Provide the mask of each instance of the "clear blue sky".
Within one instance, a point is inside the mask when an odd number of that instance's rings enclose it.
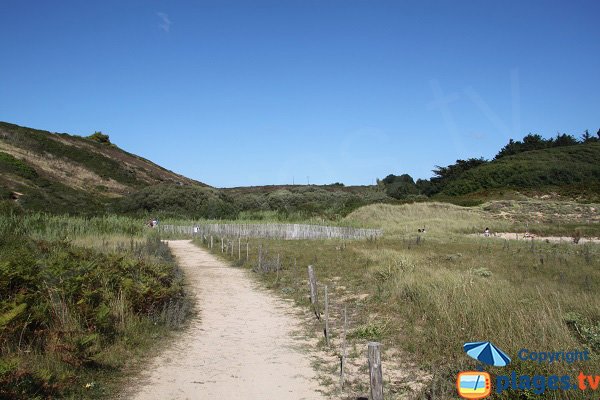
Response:
[[[391,173],[409,173],[415,178],[429,178],[434,165],[446,165],[461,157],[491,157],[511,138],[520,138],[530,131],[551,137],[558,131],[579,135],[587,128],[594,134],[600,127],[600,1],[378,1],[374,0],[172,1],[56,1],[0,0],[0,120],[52,131],[86,135],[98,130],[108,133],[115,144],[180,173],[218,187],[286,183],[323,183],[368,184]]]

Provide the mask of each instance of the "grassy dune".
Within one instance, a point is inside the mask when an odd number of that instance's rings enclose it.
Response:
[[[314,264],[320,284],[328,285],[332,305],[333,333],[338,338],[340,334],[340,311],[345,304],[351,313],[350,336],[357,349],[365,348],[367,340],[381,340],[390,355],[392,349],[398,349],[404,362],[399,368],[406,367],[412,362],[434,376],[420,395],[455,398],[454,380],[458,371],[477,367],[475,363],[462,352],[462,344],[468,341],[489,340],[510,354],[514,360],[508,370],[523,374],[570,374],[574,380],[581,369],[591,373],[600,369],[600,300],[597,295],[600,290],[600,246],[591,244],[582,245],[506,240],[469,236],[464,233],[480,232],[487,226],[493,231],[508,231],[523,226],[527,220],[516,214],[510,218],[500,217],[481,208],[469,209],[446,204],[422,203],[402,206],[374,205],[359,209],[346,217],[356,225],[384,227],[384,238],[376,241],[337,242],[333,241],[292,241],[250,240],[250,258],[237,260],[237,251],[230,257],[239,265],[261,271],[260,276],[268,286],[307,307],[306,265]],[[543,352],[590,348],[593,360],[585,363],[537,364],[518,360],[517,353],[522,347]],[[387,383],[392,398],[406,392],[410,378]],[[589,398],[589,393],[556,391],[544,393],[547,398]],[[348,394],[364,392],[364,382],[357,378],[350,386]],[[584,220],[575,220],[569,230],[584,226],[597,233],[597,224],[591,226]],[[257,268],[258,245],[263,245],[263,262],[272,268]],[[541,222],[536,224],[538,231],[553,230],[553,226]],[[505,392],[502,398],[513,399],[525,393]],[[502,374],[508,369],[488,368],[489,372]],[[329,352],[334,356],[340,351],[335,345]],[[387,358],[388,366],[399,361]],[[427,233],[419,234],[416,230],[424,227]],[[359,350],[355,356],[361,360],[363,356]]]

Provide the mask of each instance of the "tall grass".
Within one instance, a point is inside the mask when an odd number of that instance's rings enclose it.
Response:
[[[508,231],[523,221],[500,218],[480,208],[470,209],[444,204],[419,204],[398,206],[378,205],[358,209],[348,217],[366,225],[383,227],[385,234],[383,239],[345,242],[334,240],[306,241],[250,240],[250,258],[222,254],[218,245],[213,250],[240,265],[263,273],[258,275],[269,287],[307,307],[306,265],[313,264],[321,284],[328,284],[334,335],[340,335],[340,309],[347,305],[351,317],[349,339],[360,349],[370,340],[382,341],[385,349],[399,349],[406,364],[397,368],[409,368],[412,362],[432,376],[426,389],[408,398],[455,398],[454,382],[458,371],[477,368],[477,364],[463,353],[462,346],[467,341],[490,340],[511,355],[514,363],[504,369],[490,368],[488,372],[502,374],[513,370],[518,374],[569,374],[574,381],[580,369],[592,373],[600,370],[600,277],[600,246],[592,244],[554,243],[506,240],[468,236],[463,233],[483,230],[486,226],[495,231]],[[539,351],[561,351],[590,349],[593,359],[585,363],[564,363],[542,364],[520,361],[516,356],[521,347]],[[544,396],[548,398],[589,399],[589,393],[576,391],[547,391]],[[276,269],[257,269],[259,244],[267,261],[276,258],[281,261]],[[385,382],[391,392],[401,393],[409,383],[406,379]],[[506,391],[499,399],[527,398],[523,392]],[[362,388],[359,380],[350,386],[348,395],[360,395]],[[389,366],[397,362],[384,354],[384,362]],[[540,231],[553,228],[540,223]],[[426,233],[417,232],[425,226]]]

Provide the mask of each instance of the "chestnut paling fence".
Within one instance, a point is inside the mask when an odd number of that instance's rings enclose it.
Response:
[[[200,224],[198,225],[159,225],[159,229],[163,232],[167,233],[197,235],[213,235],[221,237],[242,237],[265,238],[293,240],[312,239],[371,239],[382,236],[383,232],[381,229],[372,229],[315,225],[301,224]]]

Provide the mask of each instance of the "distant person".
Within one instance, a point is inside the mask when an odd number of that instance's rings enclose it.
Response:
[[[490,235],[490,231],[488,227],[486,227],[484,231],[484,235],[485,237],[489,237]]]

